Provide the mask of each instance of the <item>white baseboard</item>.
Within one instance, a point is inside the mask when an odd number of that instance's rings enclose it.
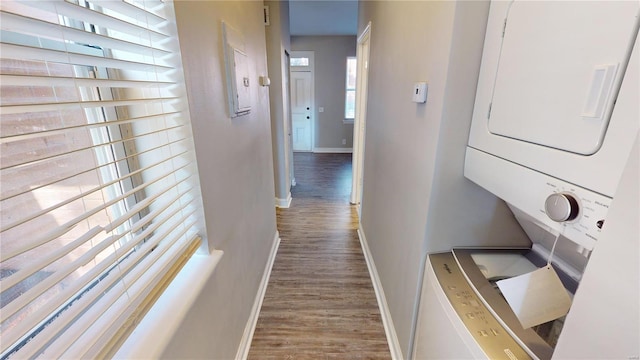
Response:
[[[251,346],[252,339],[254,334],[262,304],[269,280],[272,268],[279,246],[280,241],[279,232],[276,230],[272,247],[263,275],[256,297],[239,346],[235,359],[238,360],[243,359],[241,360],[246,360]]]
[[[276,207],[283,208],[289,208],[292,200],[292,196],[290,191],[287,195],[287,198],[285,199],[276,198]]]
[[[313,153],[353,153],[353,149],[351,148],[331,148],[315,147],[317,148],[313,148]]]
[[[397,360],[403,359],[402,351],[398,339],[384,292],[378,273],[363,230],[361,224],[358,229],[358,234],[367,265],[374,288],[382,319],[384,328],[392,359]]]

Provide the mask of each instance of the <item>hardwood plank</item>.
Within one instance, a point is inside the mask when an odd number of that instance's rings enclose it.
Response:
[[[292,191],[293,199],[291,208],[277,210],[277,221],[281,239],[280,247],[275,260],[249,353],[248,359],[391,359],[378,306],[364,257],[357,237],[358,217],[354,207],[348,201],[351,183],[351,154],[324,154],[296,153],[293,158],[297,184]]]

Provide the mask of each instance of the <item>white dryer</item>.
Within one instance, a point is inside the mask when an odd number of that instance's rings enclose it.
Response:
[[[639,68],[637,38],[640,6],[638,1],[495,1],[491,3],[469,143],[470,148],[482,151],[611,197],[613,194],[640,122],[638,102]]]
[[[588,252],[592,250],[605,220],[607,211],[640,125],[639,89],[640,83],[640,61],[637,36],[640,22],[640,1],[492,1],[489,16],[471,129],[465,163],[465,176],[509,203],[518,220],[531,221],[552,232],[562,232],[579,246],[578,250]]]

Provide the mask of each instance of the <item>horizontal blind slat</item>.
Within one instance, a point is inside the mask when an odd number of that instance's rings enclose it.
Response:
[[[24,60],[54,62],[65,64],[91,66],[111,68],[123,70],[142,71],[164,73],[174,68],[152,63],[139,62],[121,59],[110,58],[102,56],[98,56],[76,53],[69,51],[66,52],[54,49],[50,49],[7,43],[0,43],[0,53],[2,58],[11,59],[22,59]]]
[[[96,235],[105,230],[100,226],[96,226],[72,242],[61,247],[32,262],[7,278],[0,280],[0,288],[2,291],[6,291],[33,274],[54,262],[91,239]]]
[[[93,24],[99,24],[107,28],[123,32],[136,34],[141,32],[148,33],[152,41],[161,41],[169,36],[156,30],[143,27],[137,24],[131,23],[97,11],[63,0],[52,1],[52,0],[47,1],[21,1],[19,2],[37,9],[44,10],[60,15],[79,20],[91,22]]]
[[[0,23],[0,28],[4,30],[51,39],[55,39],[62,41],[69,39],[77,43],[90,44],[105,49],[119,50],[143,55],[152,56],[156,53],[160,56],[170,55],[171,51],[155,46],[149,46],[119,39],[95,33],[91,33],[83,30],[72,28],[57,24],[0,10],[0,15],[2,19]],[[158,43],[151,43],[157,45]]]
[[[56,111],[76,108],[77,109],[124,106],[130,106],[139,105],[147,103],[159,103],[165,101],[178,101],[180,98],[173,96],[168,96],[166,97],[143,98],[123,100],[99,101],[62,102],[52,103],[42,103],[22,105],[10,105],[0,106],[0,116],[4,115],[34,112]]]
[[[120,347],[126,340],[127,336],[131,334],[137,325],[147,314],[150,309],[154,306],[156,302],[193,255],[194,255],[201,246],[202,242],[202,237],[198,235],[194,236],[185,244],[186,248],[182,247],[179,251],[178,258],[170,260],[170,266],[162,278],[157,281],[153,287],[148,286],[144,293],[120,315],[120,319],[102,336],[103,340],[96,343],[93,348],[88,351],[85,356],[91,358],[113,358]],[[149,271],[149,276],[155,274],[155,271]]]
[[[16,328],[10,330],[5,334],[3,332],[3,340],[5,340],[5,344],[12,344],[22,337],[30,330],[38,324],[45,320],[46,316],[51,313],[51,308],[57,309],[84,287],[88,285],[94,278],[107,269],[110,263],[114,263],[121,254],[113,253],[106,258],[95,267],[90,270],[79,279],[76,283],[60,292],[57,296],[47,302],[48,307],[43,307],[37,310],[27,319],[19,324]],[[134,237],[123,249],[124,252],[129,251],[135,247],[141,241],[150,235],[156,230],[165,222],[171,219],[179,212],[190,206],[193,200],[184,204],[180,207],[166,214],[162,212],[158,213],[153,217],[145,220],[145,224],[150,224],[154,219],[156,222],[139,234]],[[2,351],[6,350],[3,344]]]
[[[177,244],[193,224],[192,222],[166,242],[154,250],[152,256],[143,260],[148,264],[141,264],[141,266],[129,269],[124,280],[124,284],[132,284],[118,294],[113,294],[113,299],[109,299],[110,307],[105,304],[102,312],[95,312],[91,319],[87,319],[88,327],[86,324],[81,334],[64,353],[61,357],[80,358],[93,358],[90,353],[99,352],[110,339],[109,335],[114,333],[115,328],[119,328],[127,318],[127,309],[135,309],[144,299],[147,294],[155,287],[190,244],[190,241],[183,241]],[[119,308],[111,308],[124,296],[128,297],[128,305],[120,301]],[[147,273],[147,268],[154,266],[157,270]]]
[[[101,241],[98,245],[95,245],[87,252],[74,261],[64,266],[59,270],[49,276],[44,280],[32,287],[15,300],[3,307],[0,313],[0,322],[3,322],[27,305],[36,298],[55,285],[80,267],[89,262],[105,249],[113,244],[119,238],[116,236],[111,236]]]
[[[58,127],[40,131],[26,132],[8,135],[0,134],[0,144],[8,142],[38,138],[53,135],[64,134],[71,130],[82,129],[93,129],[111,126],[117,126],[138,123],[153,120],[179,119],[182,112],[178,111],[171,112],[168,112],[145,116],[130,118],[121,117],[117,120],[110,120],[99,122],[89,122],[78,125],[71,124],[67,126]]]
[[[184,168],[189,166],[192,164],[186,164],[154,179],[139,186],[105,203],[85,212],[85,213],[74,218],[59,227],[63,229],[69,229],[78,223],[85,220],[95,214],[134,194],[139,191],[144,189]],[[12,251],[3,251],[0,255],[3,261],[7,260],[43,244],[44,243],[37,244],[33,242]],[[49,241],[56,238],[44,237],[40,241],[48,240]],[[179,182],[182,182],[187,179],[184,179]]]
[[[69,308],[68,313],[64,313],[56,321],[43,330],[43,333],[38,335],[41,341],[37,342],[29,342],[24,348],[32,348],[31,356],[27,356],[30,350],[26,349],[25,353],[20,352],[26,357],[30,357],[36,354],[40,351],[40,347],[48,342],[73,321],[76,315],[81,313],[85,310],[85,306],[90,305],[101,293],[101,291],[94,291],[78,300],[89,304],[88,305]],[[113,253],[98,264],[88,272],[82,276],[69,287],[48,302],[52,307],[57,309],[73,296],[86,286],[101,273],[108,269],[110,265],[114,264],[121,254]],[[15,342],[25,335],[30,329],[43,321],[50,312],[48,308],[41,308],[34,313],[26,322],[11,330],[6,335],[6,344],[10,344]],[[123,251],[127,252],[134,248],[138,243],[156,230],[161,224],[160,220],[153,226],[148,228],[129,242],[127,246],[123,247]],[[148,248],[152,248],[163,239],[162,234],[153,236],[150,240],[146,242]],[[190,204],[185,204],[183,208],[177,209],[165,217],[170,218]],[[108,288],[112,283],[102,282],[100,286]],[[6,350],[4,343],[1,345],[4,353]]]
[[[3,86],[42,86],[51,87],[56,86],[79,87],[100,87],[123,88],[146,88],[154,86],[164,88],[175,85],[175,82],[155,81],[137,81],[127,80],[105,79],[94,78],[72,77],[41,76],[25,75],[0,75],[0,84]]]
[[[98,311],[83,314],[82,316],[74,325],[75,334],[68,333],[63,335],[67,337],[66,341],[60,341],[59,344],[65,344],[59,347],[52,347],[52,352],[46,351],[44,356],[55,358],[78,358],[83,357],[83,353],[101,339],[100,335],[106,330],[108,330],[108,324],[118,320],[118,311],[111,311],[111,306],[123,296],[131,297],[130,301],[134,302],[140,293],[129,293],[128,291],[144,273],[146,268],[159,260],[172,246],[176,242],[188,231],[192,223],[185,227],[165,243],[155,243],[156,247],[146,260],[147,266],[143,265],[135,268],[130,265],[122,271],[126,280],[122,282],[129,285],[119,289],[119,291],[107,294],[99,303],[94,305]],[[101,318],[107,321],[106,325],[103,323],[98,326],[93,326]],[[164,239],[174,231],[170,229],[163,234]],[[140,255],[131,260],[141,261],[142,256]],[[90,331],[89,337],[84,335]],[[178,250],[181,248],[175,248],[171,250]]]
[[[84,171],[72,174],[66,177],[60,178],[48,183],[40,184],[22,192],[11,193],[7,196],[0,199],[1,202],[48,186],[56,184],[80,175],[114,165],[120,162],[161,149],[169,147],[189,139],[190,138],[183,138],[177,140],[141,151],[113,161],[105,163],[97,167],[88,169]],[[161,161],[134,171],[96,187],[79,195],[70,198],[59,204],[67,204],[71,201],[78,200],[86,195],[97,191],[131,177],[160,164],[170,159],[173,159],[190,153],[190,150],[184,150]],[[0,233],[25,222],[21,221],[8,224],[0,224]],[[38,217],[58,207],[49,207],[47,211],[42,210],[36,213]]]
[[[35,160],[5,166],[1,166],[0,170],[4,170],[23,167],[49,160],[84,151],[123,143],[159,133],[168,132],[185,126],[181,124],[172,127],[162,128],[158,129],[129,138],[100,143],[97,143],[91,146],[81,147],[57,154],[51,154],[48,156],[39,158]],[[182,134],[186,136],[179,138],[181,139],[185,139],[187,134]]]
[[[148,11],[142,8],[126,2],[124,1],[102,0],[92,0],[91,3],[98,5],[102,7],[107,8],[120,13],[128,14],[132,14],[132,16],[145,18],[149,23],[155,26],[159,25],[167,21],[167,19],[154,12]]]
[[[66,223],[38,237],[35,241],[25,244],[19,249],[11,251],[5,251],[0,252],[0,262],[3,262],[23,253],[43,244],[59,237],[66,233],[75,227],[76,223]]]

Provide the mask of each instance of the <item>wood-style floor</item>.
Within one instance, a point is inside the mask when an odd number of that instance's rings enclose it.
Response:
[[[297,185],[292,190],[293,200],[290,209],[277,209],[277,220],[281,243],[275,260],[249,353],[248,359],[390,359],[390,354],[374,291],[357,235],[358,218],[355,208],[349,204],[351,181],[351,154],[324,154],[296,153],[294,157],[294,168]]]

